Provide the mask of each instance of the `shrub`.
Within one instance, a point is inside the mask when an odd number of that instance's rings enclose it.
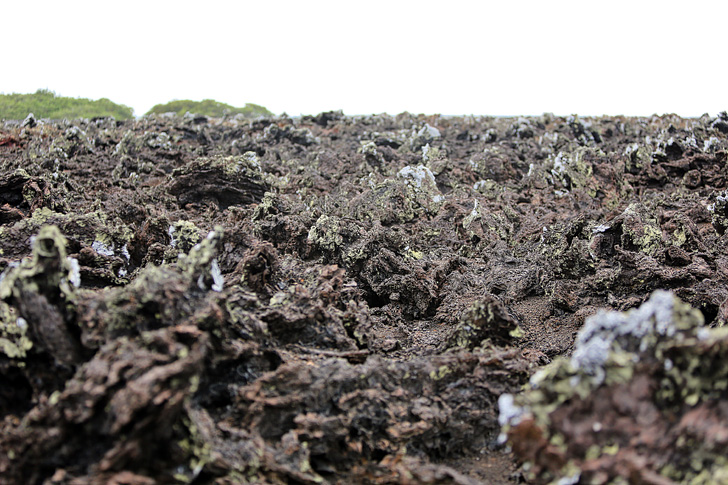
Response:
[[[23,119],[31,112],[38,118],[64,119],[103,117],[109,116],[121,120],[133,118],[133,108],[115,103],[106,98],[95,100],[58,96],[52,91],[45,89],[40,89],[32,94],[0,94],[0,119]]]
[[[270,111],[263,107],[252,103],[247,103],[244,107],[240,108],[236,107],[210,99],[206,99],[202,101],[182,100],[176,100],[163,104],[154,105],[146,114],[159,114],[173,112],[181,116],[188,112],[213,117],[221,117],[224,115],[230,115],[241,114],[247,117],[268,116],[274,115]]]

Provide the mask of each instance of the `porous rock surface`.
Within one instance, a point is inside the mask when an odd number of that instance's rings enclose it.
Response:
[[[546,115],[529,118],[446,117],[415,115],[348,117],[331,111],[314,117],[257,119],[152,116],[126,122],[104,119],[0,124],[0,475],[6,483],[512,483],[522,480],[628,479],[620,453],[633,456],[643,482],[694,477],[722,466],[709,448],[700,471],[690,459],[664,464],[725,414],[726,388],[709,391],[668,376],[725,348],[716,330],[728,319],[727,186],[728,115],[685,119],[674,116],[581,118]],[[587,347],[574,341],[586,318],[603,309],[625,310],[637,307],[659,288],[691,305],[689,337],[640,347],[618,319],[598,330],[609,335]],[[502,422],[508,427],[531,395],[519,393],[538,369],[562,358],[603,377],[567,402],[527,430],[541,433],[538,452],[507,430],[513,452],[498,442]],[[625,403],[653,407],[656,426],[668,412],[681,423],[664,429],[675,443],[661,441],[645,454],[598,439],[594,420],[609,393],[634,394]],[[647,355],[615,384],[607,370],[616,355]],[[558,427],[572,422],[576,408],[590,429],[572,435]],[[647,431],[625,426],[619,440],[637,439]],[[543,449],[557,458],[542,464]]]

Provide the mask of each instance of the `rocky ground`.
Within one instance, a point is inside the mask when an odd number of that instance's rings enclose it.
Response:
[[[728,191],[728,116],[627,118],[619,117],[453,118],[415,115],[347,117],[331,112],[309,117],[250,120],[155,116],[122,123],[112,119],[6,122],[0,128],[0,471],[3,483],[87,484],[220,483],[562,483],[728,483],[728,368],[725,363],[728,352]]]

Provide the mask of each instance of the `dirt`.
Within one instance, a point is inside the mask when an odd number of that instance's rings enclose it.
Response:
[[[722,427],[710,435],[709,424],[726,420],[727,388],[664,395],[666,359],[689,374],[697,358],[710,363],[704,379],[723,379],[720,357],[728,346],[717,333],[705,341],[700,329],[721,332],[728,317],[727,195],[728,115],[685,119],[676,116],[579,118],[548,115],[529,118],[448,117],[416,115],[350,117],[331,112],[298,118],[259,119],[151,116],[127,123],[106,119],[4,124],[0,132],[0,471],[1,483],[83,484],[212,483],[546,483],[566,478],[571,483],[665,483],[709,477],[701,483],[721,483],[722,464],[713,451],[728,443]],[[649,344],[639,352],[620,339],[618,350],[631,349],[642,361],[625,380],[594,382],[584,395],[534,390],[534,373],[556,384],[580,371],[564,369],[587,318],[602,310],[624,311],[639,307],[659,288],[693,308],[688,341]],[[505,425],[503,396],[512,396],[532,417]],[[696,460],[678,460],[689,438],[713,445]],[[617,441],[595,439],[596,416],[600,426],[621,430]],[[679,373],[669,385],[690,387]],[[639,436],[653,445],[630,447]]]

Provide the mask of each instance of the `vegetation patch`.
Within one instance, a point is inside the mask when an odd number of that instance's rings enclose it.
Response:
[[[206,99],[201,101],[185,100],[175,100],[162,104],[158,104],[152,107],[146,114],[162,114],[171,112],[181,116],[187,113],[212,117],[221,117],[227,115],[241,115],[252,118],[260,116],[272,116],[273,113],[261,106],[247,102],[244,107],[236,107],[210,99]]]
[[[95,100],[59,96],[47,89],[41,89],[31,94],[0,94],[0,119],[14,120],[23,120],[31,113],[37,118],[60,119],[68,119],[106,117],[112,117],[118,120],[125,120],[133,118],[133,109],[127,106],[115,103],[106,98]]]

